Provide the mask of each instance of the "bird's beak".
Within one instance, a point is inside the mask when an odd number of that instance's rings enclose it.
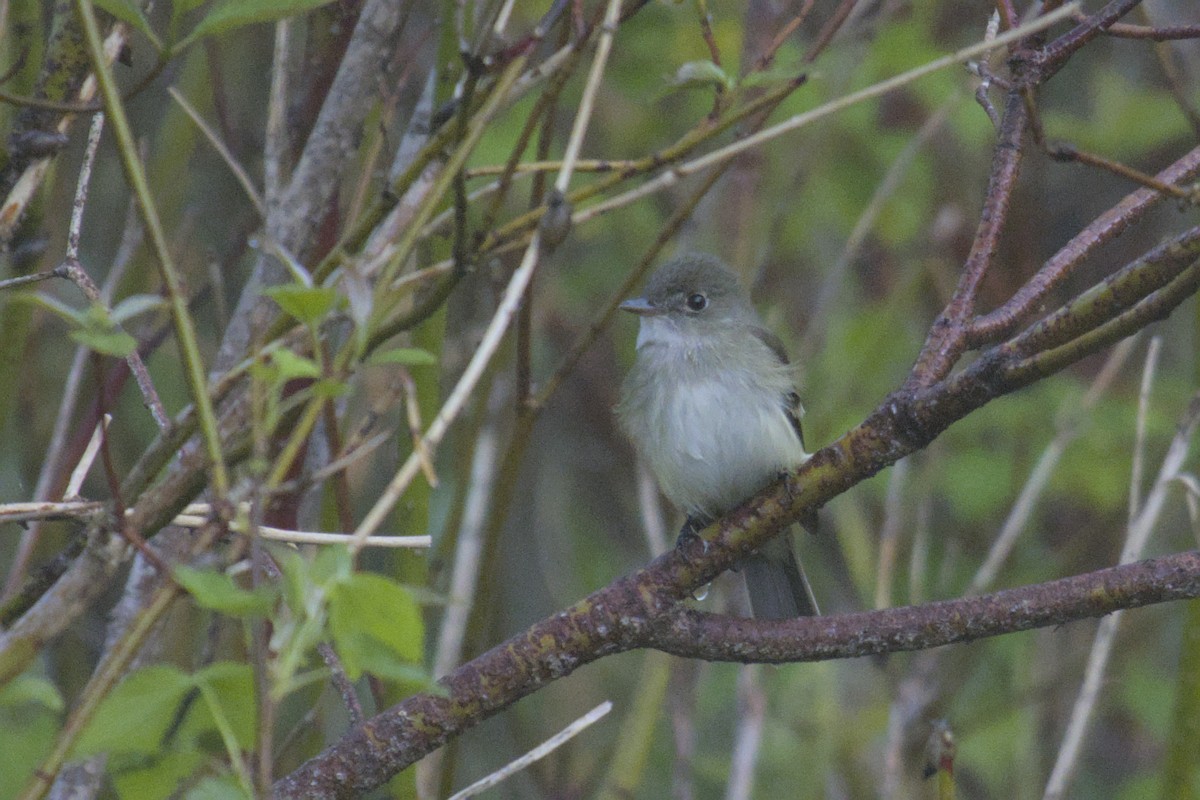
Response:
[[[660,314],[662,310],[650,303],[646,298],[638,297],[626,301],[620,304],[619,309],[641,316],[648,316]]]

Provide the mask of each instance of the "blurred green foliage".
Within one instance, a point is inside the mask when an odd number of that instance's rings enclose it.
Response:
[[[435,459],[438,486],[418,482],[388,523],[397,533],[434,535],[431,555],[368,553],[358,573],[343,549],[277,551],[281,581],[252,591],[237,577],[214,570],[179,573],[213,645],[202,660],[192,629],[163,662],[131,673],[106,700],[76,753],[109,752],[110,789],[122,797],[230,797],[246,791],[227,749],[250,751],[257,740],[250,626],[271,619],[272,688],[280,702],[277,776],[336,740],[349,722],[314,646],[331,641],[370,712],[429,686],[458,544],[471,524],[489,529],[462,659],[488,648],[647,561],[678,527],[668,509],[662,543],[650,540],[631,450],[610,416],[635,340],[633,320],[619,318],[604,330],[516,446],[512,336]],[[835,798],[892,797],[934,797],[935,785],[920,778],[931,721],[945,717],[957,737],[960,796],[1039,798],[1062,737],[1095,625],[1083,622],[924,654],[770,668],[699,664],[690,683],[661,655],[635,653],[601,661],[526,699],[446,748],[444,787],[460,787],[520,755],[605,698],[615,701],[613,715],[492,793],[496,797],[595,797],[616,772],[623,797],[660,798],[677,791],[680,760],[695,798],[725,796],[744,727],[758,725],[753,798]],[[667,248],[714,251],[736,267],[795,358],[809,447],[817,449],[856,425],[905,379],[931,322],[952,294],[985,194],[996,129],[972,96],[979,81],[957,66],[787,134],[738,159]],[[1124,540],[1133,452],[1142,447],[1149,485],[1196,382],[1195,303],[1150,331],[1164,342],[1141,443],[1134,438],[1144,335],[1109,390],[1089,409],[1081,405],[1104,354],[974,412],[909,462],[895,507],[886,504],[895,469],[857,486],[823,512],[821,537],[799,542],[828,614],[871,607],[880,577],[879,533],[890,523],[895,531],[890,600],[956,598],[969,584],[1047,445],[1063,430],[1072,434],[996,587],[1049,580],[1113,564]],[[620,28],[581,157],[617,161],[661,153],[733,95],[744,99],[802,72],[809,78],[770,117],[777,122],[980,40],[992,6],[982,1],[865,5],[813,65],[802,61],[837,4],[820,1],[762,74],[749,69],[802,3],[707,2],[721,65],[713,65],[691,3],[650,2]],[[198,21],[235,3],[177,4],[144,17],[149,31],[212,34],[173,58],[165,74],[129,103],[153,185],[189,287],[206,354],[213,357],[262,240],[260,221],[221,161],[164,92],[172,84],[220,128],[223,140],[261,186],[272,27],[241,24],[322,3],[248,2],[234,24]],[[397,375],[412,378],[416,412],[426,427],[471,355],[516,260],[509,254],[476,262],[440,312],[375,356],[372,367],[337,383],[339,435],[352,441],[366,419],[383,418],[388,443],[346,472],[351,519],[361,519],[412,445]],[[1172,705],[1191,676],[1182,606],[1128,613],[1076,781],[1078,797],[1166,797],[1165,753],[1195,753]],[[1085,49],[1038,98],[1047,136],[1153,172],[1194,146],[1197,134],[1170,91],[1152,44],[1102,39]],[[0,496],[27,500],[36,482],[73,350],[61,315],[98,351],[97,329],[147,342],[165,327],[162,314],[91,317],[71,286],[45,284],[38,311],[0,295],[1,362],[9,372],[0,391]],[[542,263],[531,298],[531,361],[535,391],[577,341],[697,182],[694,177],[580,226]],[[999,304],[1098,212],[1134,187],[1117,176],[1054,161],[1030,145],[997,265],[981,293],[982,311]],[[0,695],[0,786],[19,786],[45,754],[102,646],[106,609],[96,609]],[[359,158],[324,225],[347,226],[355,193],[375,199],[439,45],[458,12],[482,13],[489,3],[410,5],[402,49],[380,74],[390,103],[363,140],[382,142],[382,162]],[[100,283],[118,252],[129,194],[106,142],[94,175],[80,259]],[[22,235],[47,248],[34,265],[2,261],[4,274],[53,268],[61,257],[81,146],[78,124]],[[1195,209],[1171,205],[1128,233],[1039,313],[1190,223]],[[325,360],[278,353],[254,366],[274,424],[295,399],[293,380],[318,378]],[[156,432],[129,384],[110,404],[114,469],[123,474]],[[317,337],[345,322],[345,306],[328,288],[276,287],[273,298]],[[322,93],[321,51],[298,54],[289,123],[294,152],[305,139]],[[492,120],[468,167],[503,165],[538,98],[534,92]],[[18,1],[0,41],[4,70],[20,51],[37,60],[45,20]],[[146,358],[168,411],[177,412],[188,398],[172,342]],[[549,132],[549,159],[561,158],[582,88],[587,57],[560,96]],[[1158,553],[1195,546],[1179,486],[1150,545]],[[329,45],[358,4],[342,0],[303,18],[294,35]],[[1194,41],[1162,46],[1192,105],[1200,101],[1200,51]],[[135,246],[114,301],[158,293],[151,255]],[[738,576],[720,578],[699,608],[738,613],[744,607]],[[516,3],[504,43],[530,30],[546,4]],[[126,86],[147,73],[157,56],[145,38],[134,38]],[[502,223],[529,208],[531,177],[520,175],[498,218]],[[422,242],[415,268],[447,258],[453,242],[445,232]],[[851,253],[846,242],[893,169],[895,181]],[[1155,4],[1158,24],[1197,24],[1188,3]],[[44,561],[68,540],[67,524],[47,525],[36,558]],[[467,208],[468,240],[479,238],[490,197]],[[438,92],[447,99],[463,65],[445,57]],[[110,486],[95,469],[80,494],[107,499]],[[316,517],[331,530],[341,523],[328,492]],[[5,89],[30,93],[28,60]],[[929,699],[916,718],[904,718],[911,690]],[[15,559],[17,532],[0,544],[0,564]],[[391,796],[413,796],[411,774],[390,786]],[[1196,759],[1171,780],[1196,787]],[[705,144],[702,153],[747,132],[744,125]],[[469,192],[496,180],[492,173],[465,182]],[[483,522],[467,513],[470,498],[483,502]],[[606,175],[577,173],[575,189]],[[12,107],[1,106],[0,123],[15,125]],[[942,109],[945,124],[919,132]]]

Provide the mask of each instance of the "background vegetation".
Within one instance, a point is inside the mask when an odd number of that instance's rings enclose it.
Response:
[[[666,255],[684,249],[716,252],[736,268],[794,357],[810,447],[821,448],[857,426],[903,382],[968,263],[990,181],[1014,49],[948,66],[778,134],[715,168],[678,165],[984,40],[1034,15],[1017,2],[623,2],[619,25],[602,25],[608,2],[159,2],[0,2],[0,119],[10,135],[1,160],[3,272],[0,308],[0,562],[8,572],[0,638],[0,796],[43,796],[55,780],[93,797],[260,796],[356,723],[416,694],[458,697],[432,680],[669,550],[677,525],[616,429],[611,411],[633,350],[634,321],[602,315]],[[937,650],[772,667],[688,660],[640,649],[597,660],[471,728],[378,792],[439,798],[495,770],[608,699],[609,716],[491,793],[493,797],[947,797],[947,772],[926,781],[925,768],[950,765],[961,797],[1050,797],[1061,774],[1076,797],[1193,797],[1200,793],[1200,606],[1193,600],[1128,612],[1119,628],[1086,620]],[[820,533],[799,546],[827,615],[904,605],[1053,580],[1117,564],[1142,511],[1150,555],[1194,548],[1199,485],[1186,452],[1197,385],[1197,306],[1189,299],[1169,319],[970,414],[924,448],[827,503]],[[979,313],[1000,306],[1086,225],[1199,144],[1200,18],[1192,2],[1118,3],[1125,27],[1090,40],[1028,98],[1046,142],[1027,135],[1004,226],[976,299]],[[536,228],[542,240],[533,288],[446,431],[428,438],[417,476],[379,519],[378,533],[433,537],[427,549],[269,544],[249,530],[356,531],[470,367]],[[1194,170],[1176,192],[1041,298],[1043,315],[1196,221]],[[589,89],[595,100],[566,203],[537,227]],[[694,606],[742,615],[740,576],[723,574]],[[1086,672],[1096,684],[1076,755],[1065,743]],[[1107,8],[1091,3],[1020,47],[1051,41]],[[93,162],[84,106],[102,99],[108,110]],[[88,85],[102,35],[114,42],[99,91]],[[1134,169],[1135,176],[1069,154],[1058,142]],[[84,455],[102,413],[113,417],[97,453]],[[190,527],[163,527],[195,499]],[[1095,653],[1104,636],[1116,637],[1105,669]],[[1181,459],[1157,479],[1173,439]],[[91,165],[86,203],[77,203],[81,171]],[[151,394],[175,423],[156,425]],[[155,548],[137,556],[118,533]]]

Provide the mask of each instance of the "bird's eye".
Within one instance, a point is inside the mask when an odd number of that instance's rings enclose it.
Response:
[[[687,307],[691,310],[697,312],[704,310],[708,304],[708,298],[702,293],[696,293],[691,294],[687,297],[686,302]]]

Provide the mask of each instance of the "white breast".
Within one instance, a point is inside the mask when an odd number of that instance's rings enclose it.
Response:
[[[639,331],[639,358],[628,380],[626,398],[621,408],[622,421],[670,501],[686,513],[716,517],[770,482],[781,471],[802,461],[806,457],[798,435],[785,411],[784,399],[791,385],[787,370],[764,345],[754,348],[750,356],[735,364],[715,358],[704,346],[698,347],[670,324],[655,318],[644,318]]]

